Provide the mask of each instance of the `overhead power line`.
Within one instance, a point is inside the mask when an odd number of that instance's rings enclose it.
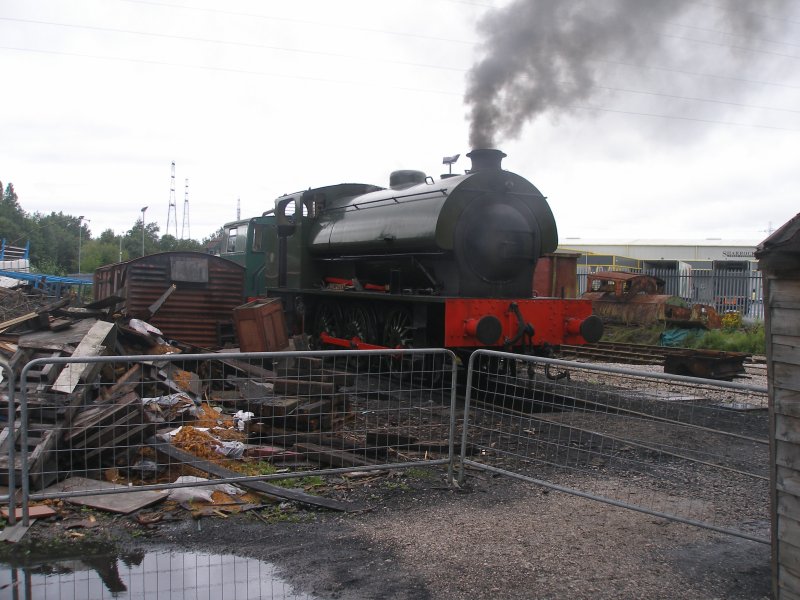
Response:
[[[278,51],[301,54],[360,60],[372,60],[361,55],[351,55],[326,51],[318,51],[277,46],[255,43],[213,39],[200,37],[158,33],[117,28],[83,25],[37,20],[6,17],[0,17],[0,21],[8,21],[40,25],[124,34],[176,40],[197,42]],[[385,59],[378,59],[383,62],[405,66],[421,67],[441,70],[458,71],[465,71],[460,68]]]
[[[645,65],[621,61],[603,60],[594,60],[600,63],[629,67],[641,70],[649,70],[677,74],[685,75],[702,78],[717,79],[752,85],[759,85],[790,89],[800,89],[800,85],[795,85],[779,82],[773,82],[757,80],[753,80],[740,77],[703,72],[697,72],[674,68],[659,66]]]
[[[748,52],[798,60],[800,56],[767,50],[758,49],[750,47],[729,44],[707,40],[702,40],[689,37],[663,33],[663,37],[705,45],[711,46],[722,47],[735,50],[739,50]]]
[[[783,23],[796,24],[800,24],[800,21],[783,17],[777,17],[749,10],[743,11],[741,9],[731,8],[727,6],[722,6],[718,4],[713,4],[702,2],[695,2],[699,6],[703,6],[717,10],[727,12],[742,12],[761,19],[775,21]]]
[[[104,27],[5,17],[0,17],[0,21],[2,20],[50,26],[91,30],[187,41],[263,49],[285,52],[362,61],[374,61],[389,64],[465,73],[468,69],[425,63],[418,63],[388,59],[378,59],[356,55],[284,47],[254,43],[212,39],[199,37],[157,33],[126,29]],[[788,84],[754,81],[741,78],[704,73],[693,73],[688,71],[613,61],[602,60],[598,62],[628,66],[643,69],[666,71],[701,77],[722,78],[748,84],[771,85],[796,89],[800,87]],[[748,105],[722,100],[687,97],[656,92],[609,87],[604,89],[631,93],[705,102],[742,107],[785,112],[798,112],[793,110],[772,107]],[[139,2],[144,0],[121,0],[126,1]]]
[[[800,44],[793,43],[782,41],[754,38],[740,34],[706,27],[702,27],[694,25],[689,25],[682,23],[668,23],[669,26],[675,27],[708,33],[712,33],[731,37],[747,39],[753,42],[786,46],[800,48]]]
[[[122,2],[163,7],[225,15],[252,18],[271,21],[293,23],[304,25],[313,25],[330,29],[330,23],[309,20],[270,16],[256,13],[210,8],[189,6],[166,2],[158,2],[151,0],[118,0]],[[477,42],[415,33],[403,32],[347,25],[337,24],[338,29],[367,32],[411,38],[415,38],[469,45],[476,45]],[[477,4],[475,6],[487,6]]]
[[[285,74],[203,65],[196,65],[119,57],[113,57],[76,53],[4,46],[0,46],[0,49],[13,51],[68,56],[98,60],[127,62],[131,63],[195,69],[246,75],[262,76],[328,83],[340,85],[355,86],[364,85],[364,81],[345,80],[330,78],[324,78]],[[652,113],[629,111],[608,108],[558,104],[553,104],[562,108],[581,110],[588,110],[672,120],[687,121],[721,125],[793,132],[800,132],[800,129],[756,124],[724,121],[718,120]],[[461,97],[463,93],[376,83],[370,83],[370,87],[397,90],[415,93],[426,93],[455,96]]]

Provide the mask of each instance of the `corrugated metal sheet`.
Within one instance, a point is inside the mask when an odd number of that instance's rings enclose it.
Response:
[[[160,329],[166,337],[210,349],[219,347],[219,325],[230,327],[233,322],[233,309],[243,304],[244,267],[226,259],[198,252],[165,252],[105,266],[96,270],[94,276],[95,301],[116,295],[123,298],[126,315],[143,319]],[[152,317],[148,309],[173,283],[177,287]]]

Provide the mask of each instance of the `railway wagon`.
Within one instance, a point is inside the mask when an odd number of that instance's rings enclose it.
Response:
[[[501,162],[506,155],[495,148],[470,151],[472,168],[461,175],[444,175],[437,180],[413,169],[392,172],[388,189],[361,183],[342,183],[280,196],[273,209],[261,217],[266,296],[281,298],[291,334],[308,333],[317,346],[365,349],[446,347],[464,358],[476,348],[492,348],[518,352],[546,354],[554,345],[594,342],[602,336],[602,324],[587,300],[533,296],[532,278],[539,256],[557,250],[557,227],[547,200],[533,184],[519,175],[502,169]]]
[[[238,264],[245,268],[244,297],[249,300],[266,295],[264,240],[265,233],[270,223],[274,218],[264,215],[247,219],[242,219],[225,224],[223,228],[223,244],[219,255]]]

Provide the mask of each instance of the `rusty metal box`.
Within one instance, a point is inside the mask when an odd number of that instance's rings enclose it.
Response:
[[[233,309],[239,347],[242,352],[268,352],[285,350],[289,344],[281,299],[258,299]]]
[[[542,255],[537,262],[533,278],[533,290],[538,297],[578,298],[577,275],[577,264],[580,253],[555,252]]]

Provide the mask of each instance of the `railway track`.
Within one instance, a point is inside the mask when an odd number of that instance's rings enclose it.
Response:
[[[753,373],[762,373],[765,367],[763,359],[755,359],[750,355],[744,353],[708,350],[696,350],[638,344],[614,343],[603,342],[582,346],[560,346],[558,357],[562,359],[595,362],[619,363],[634,365],[656,365],[665,367],[665,372],[678,374],[730,380],[734,377],[744,375],[746,371]]]
[[[560,358],[572,360],[579,360],[584,359],[597,362],[615,362],[627,364],[651,365],[663,365],[666,355],[672,351],[678,349],[638,344],[628,344],[601,342],[581,346],[561,345],[558,352]]]

